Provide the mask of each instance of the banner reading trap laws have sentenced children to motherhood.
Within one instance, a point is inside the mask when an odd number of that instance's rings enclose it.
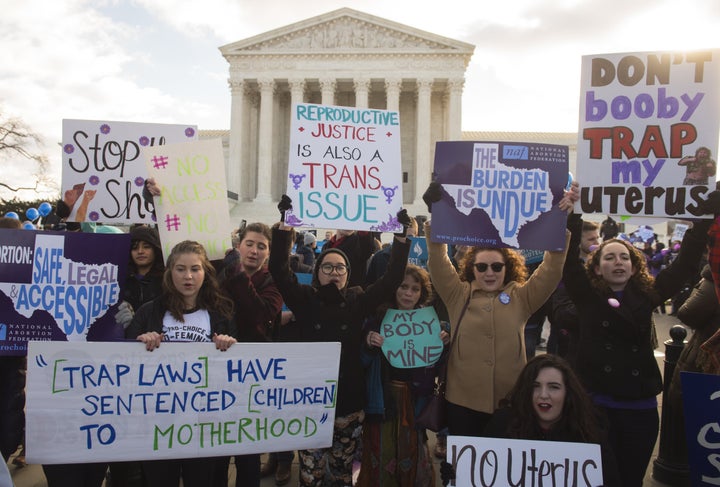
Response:
[[[542,486],[569,487],[591,487],[603,485],[602,463],[600,446],[596,444],[488,438],[456,436],[449,436],[447,442],[447,460],[453,466],[456,473],[455,486]]]
[[[143,152],[147,147],[196,140],[198,131],[195,126],[127,122],[65,119],[63,123],[63,141],[62,158],[63,162],[61,195],[71,209],[68,221],[130,224],[135,223],[153,224],[152,205],[141,198],[147,173]]]
[[[195,240],[203,245],[210,259],[223,259],[226,250],[231,248],[231,230],[222,146],[220,139],[214,139],[153,147],[146,150],[148,171],[161,189],[161,195],[154,198],[155,208],[160,236],[163,248],[163,255],[168,256],[174,245],[185,240]]]
[[[287,193],[293,200],[293,210],[286,214],[286,223],[290,226],[363,230],[387,232],[396,231],[400,228],[396,215],[402,206],[402,193],[399,113],[392,111],[307,104],[296,104],[292,111]]]
[[[708,191],[714,189],[720,123],[720,49],[694,52],[649,52],[584,56],[582,62],[582,84],[580,104],[580,125],[577,148],[577,177],[581,185],[581,195],[577,211],[591,213],[686,218],[699,215],[698,203]]]
[[[30,342],[28,357],[26,443],[28,460],[33,463],[81,463],[107,461],[191,458],[327,447],[331,445],[335,411],[340,343],[237,343],[223,353],[210,343],[163,343],[161,347],[149,353],[141,343],[86,343]]]
[[[505,247],[544,250],[564,249],[566,214],[557,207],[568,181],[568,146],[529,143],[453,141],[436,143],[434,170],[436,180],[443,185],[442,199],[432,205],[432,240],[436,242],[476,246]]]
[[[0,355],[26,355],[28,340],[91,341],[122,339],[124,335],[122,326],[117,324],[114,319],[122,294],[130,248],[130,236],[126,234],[102,234],[0,229]]]

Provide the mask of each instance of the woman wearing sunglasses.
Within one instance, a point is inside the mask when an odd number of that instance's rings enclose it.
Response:
[[[448,309],[453,338],[448,359],[446,390],[449,435],[480,436],[501,399],[510,391],[526,362],[524,338],[524,326],[528,318],[545,303],[560,281],[567,248],[562,251],[545,252],[543,261],[534,273],[528,278],[523,256],[514,250],[506,248],[471,247],[460,262],[458,272],[453,266],[447,252],[446,244],[432,242],[430,220],[424,225],[429,254],[427,265],[435,289]],[[563,211],[570,211],[579,193],[575,183],[558,204]],[[423,197],[428,205],[441,199],[442,189],[438,183],[433,182]]]
[[[333,248],[323,251],[316,261],[310,285],[300,284],[289,266],[289,255],[293,240],[291,228],[283,223],[273,229],[270,254],[269,269],[287,307],[293,312],[295,320],[282,328],[285,341],[311,342],[341,342],[341,351],[333,441],[333,447],[299,451],[300,463],[300,486],[352,485],[352,463],[361,438],[365,399],[364,371],[360,355],[363,339],[362,323],[383,303],[392,299],[403,280],[410,246],[405,233],[411,219],[403,209],[396,217],[405,229],[395,235],[390,262],[385,274],[365,290],[358,286],[348,286],[352,270],[347,256],[341,249]],[[292,201],[284,194],[278,206],[283,220],[285,211],[291,209]]]

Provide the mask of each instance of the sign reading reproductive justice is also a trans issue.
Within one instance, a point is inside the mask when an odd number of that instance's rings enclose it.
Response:
[[[557,207],[568,181],[568,146],[528,143],[454,141],[436,143],[434,171],[436,180],[443,186],[442,199],[432,205],[432,241],[441,243],[493,247],[508,247],[541,250],[562,250],[565,244],[566,214]]]
[[[399,113],[392,111],[308,104],[295,104],[292,109],[287,194],[292,198],[293,210],[286,213],[286,224],[297,227],[333,228],[387,232],[397,231],[401,227],[395,216],[402,206],[402,192]]]
[[[208,457],[326,447],[331,445],[336,402],[340,343],[236,343],[223,353],[209,343],[166,343],[149,353],[141,342],[94,343],[30,342],[28,355],[26,443],[28,460],[32,463],[50,464]]]

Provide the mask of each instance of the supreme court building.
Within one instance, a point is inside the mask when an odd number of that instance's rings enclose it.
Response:
[[[437,35],[351,9],[343,8],[220,47],[220,51],[229,64],[229,88],[231,92],[230,131],[201,131],[201,138],[222,138],[225,151],[227,183],[231,217],[270,222],[277,220],[275,204],[286,190],[289,152],[291,106],[295,103],[309,103],[393,110],[400,113],[403,190],[403,205],[412,214],[427,213],[421,197],[430,182],[436,141],[465,139],[461,129],[461,103],[466,70],[474,51],[473,45]],[[482,137],[486,140],[504,140],[495,133],[494,138]]]

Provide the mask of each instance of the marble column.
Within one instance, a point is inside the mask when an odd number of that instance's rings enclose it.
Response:
[[[243,123],[245,98],[244,94],[245,90],[245,84],[244,80],[237,80],[229,79],[229,84],[231,92],[231,114],[228,163],[225,169],[226,174],[227,188],[231,199],[239,200],[242,198],[241,181],[241,175],[245,174],[244,167],[244,161],[242,155],[242,142],[244,134],[244,127]]]
[[[290,79],[288,81],[290,89],[291,99],[291,106],[300,103],[304,103],[304,94],[306,83],[304,79],[300,78],[296,78]]]
[[[369,95],[371,80],[367,78],[357,78],[353,80],[355,92],[355,96],[356,100],[355,106],[358,108],[368,108],[369,104]]]
[[[461,105],[464,82],[464,78],[456,78],[448,80],[447,129],[446,138],[451,141],[461,140],[462,136],[462,120]]]
[[[260,88],[260,115],[258,139],[259,139],[258,150],[258,163],[257,194],[255,198],[255,202],[260,203],[269,203],[272,201],[271,192],[271,183],[273,160],[272,161],[273,147],[273,117],[275,86],[274,79],[259,79],[258,84]]]
[[[402,80],[397,78],[391,78],[385,80],[386,96],[386,109],[392,111],[399,111],[399,104],[402,82]]]
[[[324,105],[335,105],[335,96],[336,80],[333,78],[324,78],[319,80],[320,85],[321,89],[321,103]]]
[[[417,79],[417,115],[416,138],[415,193],[414,205],[422,205],[423,202],[421,197],[431,180],[431,175],[432,167],[430,159],[431,127],[431,99],[433,79]]]

